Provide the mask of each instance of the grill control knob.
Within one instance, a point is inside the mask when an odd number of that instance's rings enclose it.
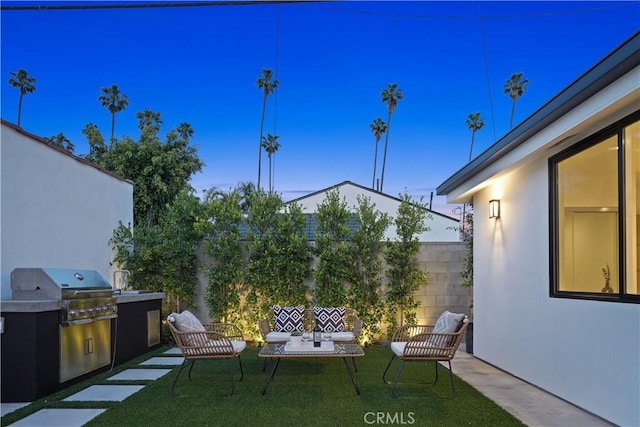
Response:
[[[74,310],[70,310],[68,313],[68,317],[71,318],[75,317],[77,314],[78,313]]]

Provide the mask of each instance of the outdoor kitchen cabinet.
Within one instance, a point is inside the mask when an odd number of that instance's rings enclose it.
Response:
[[[160,293],[149,293],[136,295],[123,295],[117,297],[118,309],[118,319],[112,323],[112,333],[115,343],[114,352],[116,365],[120,364],[146,353],[160,346],[161,311],[164,294]]]
[[[63,315],[60,301],[29,301],[1,300],[0,305],[0,314],[4,319],[4,331],[0,336],[1,388],[0,401],[5,402],[30,402],[60,390],[91,375],[108,370],[111,363],[96,369],[91,368],[73,373],[69,376],[78,376],[66,382],[61,376],[61,319]],[[111,356],[115,355],[116,365],[142,355],[160,346],[160,342],[153,339],[159,331],[163,293],[149,293],[145,294],[121,296],[117,296],[118,317],[108,320],[111,339]],[[103,365],[105,361],[101,359],[97,364]],[[89,332],[88,337],[93,337],[94,332]],[[90,364],[94,362],[83,360],[80,364],[85,362]]]
[[[59,390],[59,344],[58,331],[60,315],[60,309],[49,311],[45,305],[44,311],[18,312],[8,312],[3,309],[1,314],[4,319],[4,332],[0,335],[1,351],[1,394],[2,402],[29,402]]]

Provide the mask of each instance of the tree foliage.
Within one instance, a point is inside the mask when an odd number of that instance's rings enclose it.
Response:
[[[512,106],[510,118],[510,129],[512,128],[516,105],[517,99],[523,95],[527,88],[526,86],[529,82],[529,80],[523,78],[523,72],[519,72],[511,75],[510,79],[507,79],[504,85],[504,94],[508,95],[512,101]]]
[[[75,147],[73,143],[65,136],[63,132],[61,132],[56,135],[46,138],[49,144],[50,145],[58,147],[63,149],[71,153],[73,153]]]
[[[319,260],[314,273],[315,281],[314,304],[322,306],[340,306],[346,304],[346,289],[352,278],[352,266],[350,242],[351,234],[348,225],[350,215],[345,198],[340,198],[339,190],[335,189],[328,192],[322,203],[318,205],[315,215],[317,223],[315,234],[315,246],[314,251]]]
[[[116,84],[109,87],[105,87],[101,88],[102,95],[98,96],[98,101],[100,101],[101,105],[107,109],[111,115],[111,134],[110,141],[113,141],[115,136],[115,115],[125,109],[129,102],[128,96],[120,91],[120,90]]]
[[[400,317],[400,325],[405,324],[405,318],[408,323],[416,322],[416,310],[419,304],[414,295],[415,291],[421,286],[428,283],[428,274],[421,270],[416,258],[420,245],[417,236],[421,233],[430,230],[425,221],[431,216],[422,201],[413,201],[407,193],[400,195],[401,202],[394,222],[397,235],[395,241],[389,241],[386,253],[386,260],[388,265],[387,274],[389,281],[386,298],[387,318],[390,330],[394,330],[397,326],[397,318],[398,312]]]
[[[179,311],[180,307],[192,303],[197,283],[197,262],[196,249],[202,237],[195,227],[202,215],[202,207],[198,199],[192,192],[185,189],[179,193],[170,205],[159,223],[151,226],[142,225],[135,228],[135,236],[129,223],[126,227],[122,222],[114,232],[110,244],[116,252],[114,263],[121,267],[130,271],[129,284],[132,288],[166,292],[169,306],[175,311]]]
[[[306,231],[306,219],[299,205],[291,203],[285,207],[279,195],[258,191],[252,194],[250,204],[251,208],[247,217],[248,232],[247,237],[247,263],[245,281],[249,286],[247,299],[253,315],[253,324],[257,324],[257,319],[264,318],[269,308],[275,304],[287,306],[307,303],[305,281],[311,274],[311,258]]]
[[[19,99],[18,108],[17,125],[20,126],[21,124],[21,111],[23,98],[26,94],[35,92],[36,88],[34,84],[38,81],[33,77],[29,75],[27,71],[23,69],[19,69],[18,71],[8,73],[13,77],[8,80],[8,82],[11,86],[19,89]]]
[[[348,305],[357,311],[363,322],[365,340],[369,341],[380,333],[379,320],[383,317],[384,307],[381,297],[382,276],[382,259],[385,245],[383,240],[385,232],[391,222],[388,215],[377,210],[368,197],[359,196],[355,214],[359,227],[353,232],[351,249],[352,259],[351,264],[353,268],[352,283],[348,293]]]
[[[212,262],[207,268],[209,282],[206,295],[206,300],[210,316],[215,321],[238,322],[242,316],[240,308],[240,296],[243,286],[243,271],[242,248],[240,242],[240,227],[243,217],[243,213],[240,207],[241,198],[239,192],[235,190],[227,193],[211,190],[206,194],[204,219],[199,223],[199,230],[205,235],[204,248],[206,253],[211,256]]]
[[[266,105],[268,96],[278,87],[279,83],[278,79],[273,79],[273,73],[271,69],[262,69],[262,74],[257,78],[256,84],[261,91],[262,91],[263,97],[262,109],[260,127],[259,150],[258,173],[257,188],[261,190],[261,169],[262,149],[265,112],[266,112]]]
[[[381,101],[387,105],[387,111],[388,115],[387,120],[387,125],[384,148],[380,185],[379,191],[383,191],[384,178],[385,174],[387,153],[388,144],[391,122],[391,117],[397,106],[398,100],[403,99],[403,94],[401,89],[399,89],[397,82],[392,84],[388,84],[386,88],[381,92]]]
[[[97,127],[91,123],[85,126],[83,133],[89,141],[90,151],[87,158],[107,169],[134,182],[134,226],[144,225],[148,227],[158,224],[169,205],[181,191],[190,188],[188,182],[192,175],[201,170],[204,164],[197,155],[197,148],[193,146],[176,130],[169,131],[166,142],[161,142],[154,130],[155,123],[161,122],[159,114],[148,121],[147,114],[140,118],[143,131],[139,142],[125,136],[122,140],[112,140],[111,144],[106,145]]]

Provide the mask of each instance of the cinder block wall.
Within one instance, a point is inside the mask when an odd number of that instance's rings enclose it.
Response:
[[[429,283],[420,287],[415,294],[421,305],[418,309],[417,316],[418,323],[433,325],[440,314],[445,310],[460,313],[469,313],[469,308],[472,297],[472,289],[459,286],[460,276],[467,251],[463,242],[426,242],[421,244],[418,260],[422,270],[429,273]],[[210,320],[205,298],[208,281],[206,269],[201,267],[198,273],[198,282],[194,304],[191,309],[198,318],[205,324]],[[211,262],[200,248],[198,254],[199,265],[203,266]]]
[[[423,271],[429,272],[429,283],[425,286],[421,286],[414,296],[422,303],[417,312],[418,323],[433,325],[438,317],[445,309],[453,312],[469,314],[469,308],[472,297],[472,289],[468,287],[463,287],[459,285],[464,260],[467,254],[467,250],[463,242],[428,242],[422,244],[418,255],[418,261]]]

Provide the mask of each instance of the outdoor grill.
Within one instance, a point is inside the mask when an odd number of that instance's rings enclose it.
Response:
[[[117,318],[117,300],[114,296],[112,286],[96,271],[53,268],[15,268],[11,274],[11,282],[12,296],[14,300],[55,300],[60,302],[61,313],[59,322],[60,340],[60,383],[109,364],[111,360],[111,319]]]
[[[96,270],[80,270],[53,268],[15,268],[11,274],[11,287],[14,300],[57,300],[61,302],[62,313],[61,326],[69,326],[98,320],[109,319],[117,317],[117,306],[112,287]]]

